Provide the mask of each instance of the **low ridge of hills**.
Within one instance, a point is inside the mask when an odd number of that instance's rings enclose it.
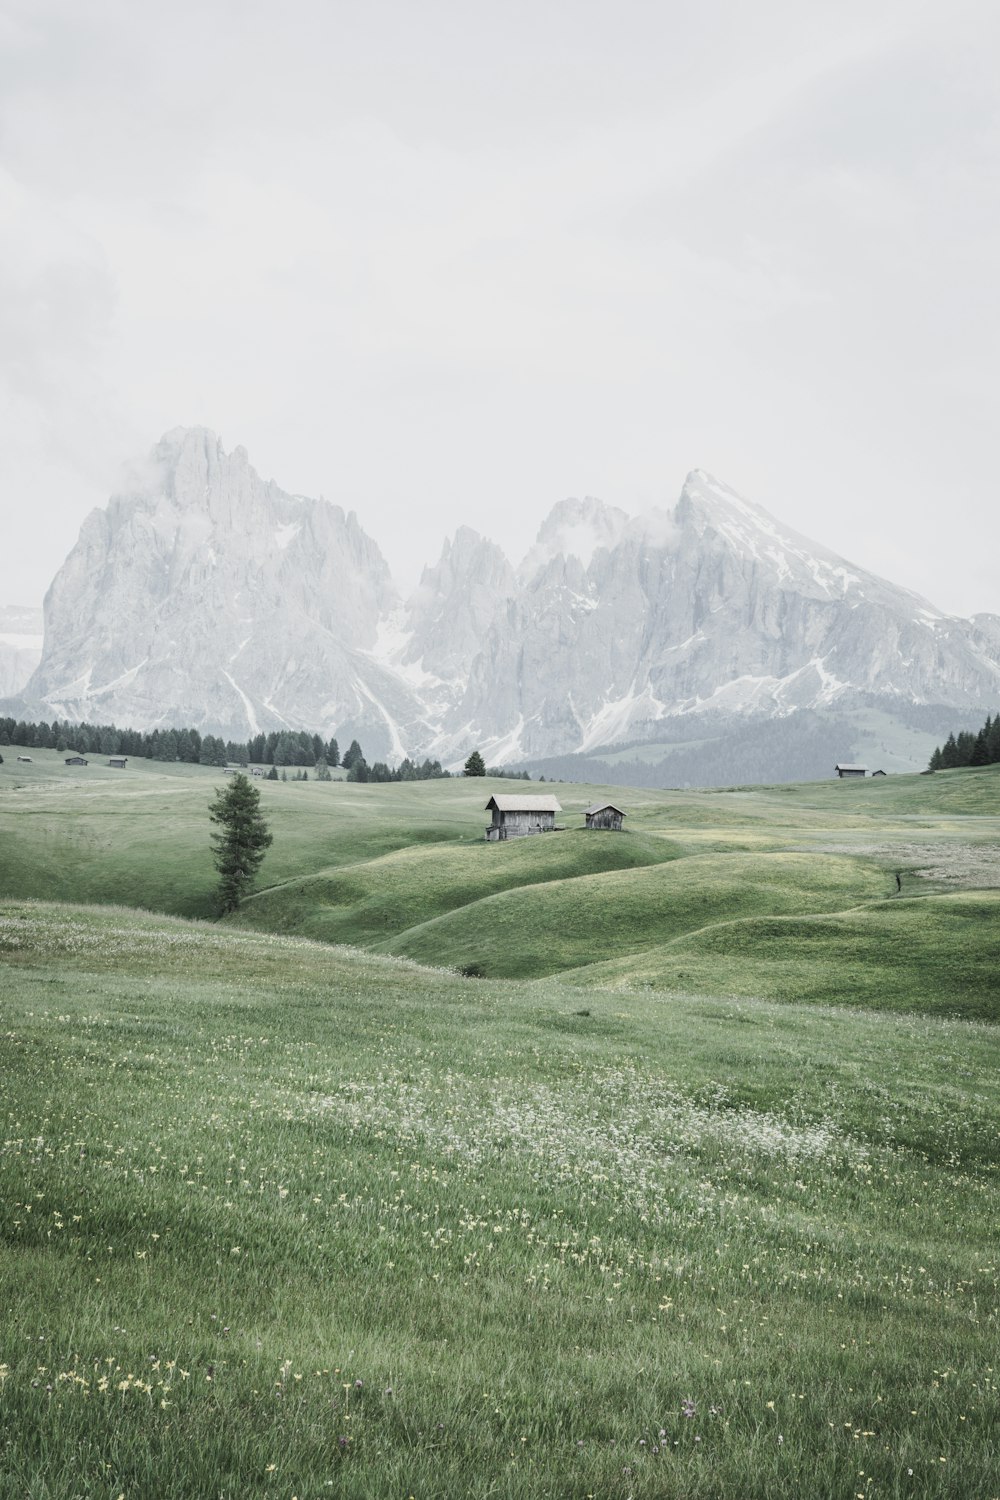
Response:
[[[90,515],[45,600],[44,646],[36,670],[4,708],[28,716],[149,726],[182,723],[234,738],[285,726],[361,739],[370,758],[428,754],[454,763],[477,744],[490,764],[529,764],[559,776],[599,767],[601,779],[698,781],[707,766],[716,780],[827,774],[834,759],[881,750],[891,769],[920,766],[958,708],[975,718],[1000,698],[1000,615],[959,619],[806,539],[701,470],[688,475],[675,507],[634,517],[596,499],[564,500],[547,516],[529,553],[516,569],[495,544],[462,526],[407,600],[399,596],[382,553],[354,514],[324,501],[290,494],[256,474],[243,447],[229,453],[207,428],[177,428],[161,439],[142,478]],[[17,692],[18,671],[0,681],[0,692]]]

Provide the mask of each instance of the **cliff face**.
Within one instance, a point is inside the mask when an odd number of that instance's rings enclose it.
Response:
[[[633,518],[594,499],[563,501],[553,509],[517,572],[495,545],[462,526],[406,603],[398,597],[379,549],[352,515],[322,501],[287,494],[255,473],[241,448],[227,455],[213,433],[179,428],[160,441],[143,481],[90,516],[45,602],[45,653],[24,695],[52,716],[143,725],[185,723],[234,736],[287,725],[360,738],[369,757],[431,753],[459,760],[477,743],[489,762],[565,754],[651,735],[678,716],[770,717],[846,703],[861,693],[900,703],[987,704],[1000,700],[1000,617],[957,619],[805,539],[700,470],[689,475],[674,509]]]
[[[384,558],[353,515],[325,502],[287,494],[255,473],[241,447],[227,455],[216,437],[202,428],[168,433],[153,452],[151,469],[140,485],[91,514],[45,600],[45,648],[39,667],[26,692],[47,702],[53,715],[137,724],[182,723],[239,734],[292,725],[333,732],[348,724],[393,745],[388,720],[416,735],[425,734],[418,702],[366,655],[376,642],[379,621],[399,603]]]
[[[1000,618],[986,615],[967,622],[944,616],[926,601],[868,573],[803,538],[701,471],[689,475],[675,509],[633,519],[589,501],[584,529],[577,513],[556,507],[521,571],[518,592],[501,604],[479,652],[470,662],[467,688],[451,722],[496,757],[543,756],[636,739],[667,718],[688,714],[780,716],[801,708],[822,708],[862,693],[913,703],[979,704],[994,701],[1000,689]]]

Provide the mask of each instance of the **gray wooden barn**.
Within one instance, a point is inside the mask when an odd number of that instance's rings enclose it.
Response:
[[[622,831],[623,824],[622,820],[627,815],[624,810],[610,802],[597,802],[585,810],[586,827]]]
[[[555,828],[555,815],[563,809],[555,796],[521,795],[500,795],[490,797],[485,810],[492,813],[492,821],[485,833],[486,841],[497,841],[551,831]]]
[[[867,767],[861,764],[839,763],[835,766],[835,772],[840,779],[857,777],[864,778],[867,774]]]

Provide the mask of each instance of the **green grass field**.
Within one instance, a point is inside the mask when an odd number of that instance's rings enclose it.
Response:
[[[205,768],[142,764],[74,772],[43,750],[25,768],[5,746],[0,775],[0,1497],[225,1497],[684,1497],[689,1500],[1000,1497],[997,948],[1000,776],[991,770],[807,787],[628,793],[628,834],[585,833],[578,813],[602,788],[558,785],[567,832],[495,847],[481,838],[490,783],[265,784],[261,798],[275,835],[258,891],[235,922],[192,921],[213,911],[207,806],[219,777]],[[474,962],[489,977],[465,980],[454,969]]]

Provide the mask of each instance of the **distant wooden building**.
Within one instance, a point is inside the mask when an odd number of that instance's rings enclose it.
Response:
[[[876,777],[884,777],[888,774],[882,769],[877,769],[871,773],[873,778]]]
[[[87,766],[88,762],[85,758],[79,755],[75,755],[66,757],[65,764],[69,766]]]
[[[32,763],[32,757],[24,755],[18,755],[16,758],[18,763]]]
[[[127,764],[127,757],[120,756],[116,757],[111,757],[108,762],[109,767],[121,769],[125,769]]]
[[[555,828],[555,815],[563,809],[555,796],[527,796],[503,794],[489,798],[485,811],[492,812],[492,821],[485,833],[486,841],[497,841],[551,831]]]
[[[608,802],[598,802],[585,810],[586,828],[592,828],[622,831],[622,820],[627,814],[615,804]]]
[[[838,763],[835,767],[836,774],[840,779],[857,777],[864,778],[867,774],[867,767],[859,764]]]

